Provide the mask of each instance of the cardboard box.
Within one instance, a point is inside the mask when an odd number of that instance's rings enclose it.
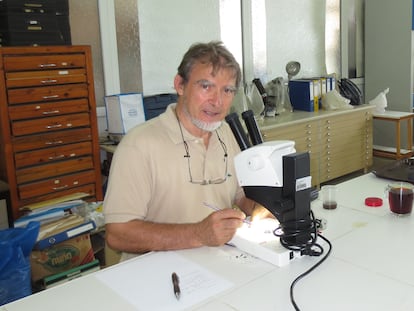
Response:
[[[36,282],[37,281],[51,275],[68,270],[75,267],[91,262],[95,259],[89,233],[87,233],[62,242],[54,246],[40,251],[38,250],[33,250],[30,256],[32,275],[32,281]]]

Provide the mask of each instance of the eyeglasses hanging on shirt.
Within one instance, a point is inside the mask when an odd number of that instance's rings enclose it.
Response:
[[[227,180],[228,174],[228,160],[227,147],[220,137],[217,131],[215,131],[218,139],[222,148],[224,153],[224,157],[225,169],[224,175],[225,176],[212,179],[208,179],[198,180],[193,179],[191,167],[191,159],[190,161],[191,156],[189,151],[189,147],[187,142],[185,141],[180,121],[177,119],[185,150],[185,154],[184,157],[187,158],[188,169],[189,175],[189,182],[195,184],[204,185],[215,184],[219,184],[223,183]]]

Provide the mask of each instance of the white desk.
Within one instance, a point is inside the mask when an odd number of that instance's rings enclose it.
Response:
[[[381,208],[365,207],[364,199],[369,196],[383,197],[386,180],[378,179],[371,173],[338,185],[340,192],[338,196],[339,207],[335,210],[323,210],[320,198],[311,203],[316,216],[327,219],[329,227],[322,233],[333,243],[333,250],[330,257],[320,266],[296,285],[294,293],[296,301],[301,310],[365,310],[414,310],[414,216],[396,217],[390,213],[386,200]],[[293,260],[288,266],[279,268],[252,257],[238,256],[242,253],[234,248],[226,246],[217,248],[202,248],[175,252],[233,283],[230,288],[192,307],[191,310],[212,310],[216,311],[245,310],[293,310],[289,297],[289,288],[292,281],[300,274],[321,258],[319,257],[305,257]],[[0,310],[5,311],[40,310],[44,311],[65,310],[139,310],[99,280],[97,276],[110,270],[102,270],[98,272],[6,305]],[[144,257],[140,257],[106,269],[124,269],[130,267],[131,271],[125,279],[126,282],[139,278],[139,272],[131,268]],[[159,302],[166,294],[173,298],[172,287],[167,287],[168,293],[153,292],[153,310],[158,310]],[[171,309],[183,301],[171,298]],[[157,266],[148,265],[149,270],[157,271]],[[132,291],[139,291],[138,287]]]
[[[396,148],[373,145],[373,152],[374,156],[379,156],[397,159],[412,157],[413,153],[412,130],[414,115],[412,112],[408,112],[390,111],[386,110],[385,112],[381,113],[374,113],[373,116],[374,119],[385,121],[390,121],[395,123],[396,139]],[[407,141],[404,149],[402,148],[401,141],[401,123],[406,120],[407,137]]]

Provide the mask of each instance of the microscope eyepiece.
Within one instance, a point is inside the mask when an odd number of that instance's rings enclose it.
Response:
[[[238,116],[237,113],[233,112],[225,117],[226,122],[228,123],[242,151],[246,149],[251,147],[250,143],[247,137],[241,124]]]

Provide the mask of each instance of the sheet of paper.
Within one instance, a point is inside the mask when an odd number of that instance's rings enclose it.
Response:
[[[232,287],[233,283],[174,252],[154,252],[100,271],[95,277],[109,287],[139,310],[183,310]],[[174,294],[171,276],[172,272],[176,272],[179,277],[181,292],[181,296],[178,301]]]

